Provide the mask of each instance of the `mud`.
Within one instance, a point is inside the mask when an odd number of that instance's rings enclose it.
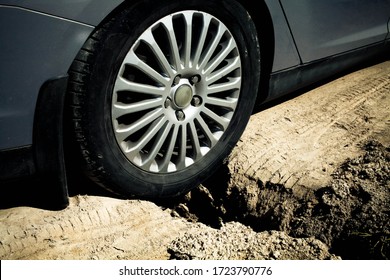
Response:
[[[15,203],[9,203],[6,192],[2,193],[0,216],[0,259],[230,259],[390,259],[390,179],[390,61],[385,61],[344,75],[281,102],[263,108],[253,115],[243,136],[223,166],[208,181],[183,197],[168,201],[123,200],[100,192],[92,191],[83,184],[70,186],[72,192],[69,206],[62,210],[49,210],[29,202],[30,185],[28,181],[13,188],[21,199]]]

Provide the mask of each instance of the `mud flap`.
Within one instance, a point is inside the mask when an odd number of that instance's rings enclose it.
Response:
[[[34,134],[33,143],[35,160],[38,179],[37,191],[44,197],[44,202],[48,207],[58,209],[66,208],[69,204],[67,181],[64,154],[64,142],[63,119],[65,96],[67,86],[68,76],[64,76],[46,82],[42,87],[39,96],[36,107],[36,113],[34,121]]]

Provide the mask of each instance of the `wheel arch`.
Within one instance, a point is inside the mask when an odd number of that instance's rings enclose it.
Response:
[[[267,99],[269,91],[269,78],[272,70],[275,52],[275,35],[274,26],[270,11],[265,1],[237,0],[246,9],[253,20],[255,24],[259,40],[260,48],[261,74],[258,94],[257,97],[256,104],[259,104],[266,99]]]

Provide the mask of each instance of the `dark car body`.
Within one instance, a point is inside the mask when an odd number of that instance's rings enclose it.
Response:
[[[121,10],[123,5],[137,1],[113,0],[58,0],[54,1],[34,0],[0,0],[0,182],[39,173],[43,176],[52,177],[53,188],[58,190],[58,197],[66,203],[66,194],[65,164],[63,158],[63,136],[64,106],[69,68],[91,33],[107,18]],[[390,52],[389,22],[390,18],[390,0],[326,0],[322,1],[302,0],[264,0],[260,1],[238,0],[248,12],[256,25],[262,52],[261,57],[262,69],[260,90],[258,95],[260,103],[269,101],[314,83],[376,56]]]

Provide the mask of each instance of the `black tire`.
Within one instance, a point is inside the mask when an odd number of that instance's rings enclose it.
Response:
[[[251,114],[256,99],[260,73],[260,57],[256,31],[253,23],[244,8],[233,0],[152,1],[147,0],[125,7],[120,12],[96,29],[85,44],[72,65],[69,74],[69,93],[71,102],[73,126],[77,142],[80,148],[87,176],[110,191],[128,197],[140,197],[151,198],[175,196],[189,191],[210,176],[229,154],[244,130]],[[211,59],[204,59],[208,43],[213,42],[213,36],[207,36],[203,42],[200,26],[210,18],[206,35],[214,34],[218,27],[226,28],[219,42],[222,47],[211,57],[224,58],[217,68],[209,67]],[[175,59],[174,45],[169,45],[168,34],[175,34],[176,43],[184,43],[188,37],[184,27],[193,26],[194,43],[202,42],[202,56],[186,53],[184,47],[177,49],[181,59],[180,66]],[[227,82],[237,82],[211,95],[209,77],[220,69],[225,70],[213,83],[220,85]],[[146,30],[152,33],[162,53],[156,53],[157,48],[147,47],[152,40],[144,34]],[[206,62],[199,70],[189,65],[182,57],[191,57],[191,61]],[[145,64],[154,69],[153,78],[148,76]],[[150,92],[141,94],[142,89],[134,84],[147,86]],[[226,47],[231,47],[226,57],[220,51]],[[129,84],[124,90],[119,82],[124,80]],[[185,17],[192,18],[193,23],[184,22]],[[136,109],[135,105],[148,105],[143,109]],[[125,108],[132,109],[132,113],[122,113]],[[174,32],[167,31],[171,21]],[[168,20],[167,15],[172,15],[173,21]],[[153,131],[159,131],[149,139]],[[124,59],[130,64],[125,66]],[[149,121],[145,127],[143,121]]]

